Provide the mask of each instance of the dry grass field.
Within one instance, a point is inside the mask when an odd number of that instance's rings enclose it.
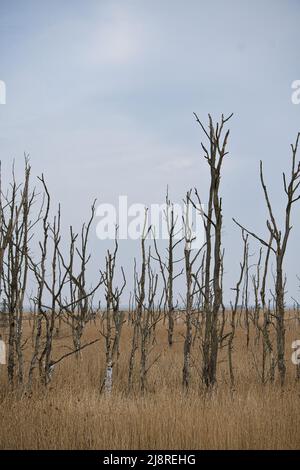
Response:
[[[161,358],[149,371],[147,392],[142,396],[137,388],[129,397],[126,392],[131,329],[126,325],[123,331],[119,364],[114,370],[114,389],[110,396],[100,395],[99,387],[104,371],[104,348],[101,341],[82,351],[82,357],[78,362],[73,355],[61,362],[58,366],[48,389],[36,384],[30,397],[25,393],[12,395],[7,392],[6,367],[1,366],[0,411],[0,449],[214,449],[294,449],[300,447],[300,384],[295,382],[295,367],[291,361],[291,342],[298,337],[294,322],[287,322],[287,381],[283,390],[278,383],[265,386],[260,385],[257,369],[260,359],[257,346],[255,348],[253,334],[247,351],[244,330],[239,326],[235,340],[234,359],[236,379],[235,389],[231,390],[229,385],[225,347],[219,357],[218,387],[211,395],[205,394],[199,380],[199,369],[201,362],[200,348],[195,345],[193,352],[193,382],[188,394],[182,393],[183,325],[176,325],[176,341],[172,349],[167,346],[165,325],[160,324],[157,328],[157,340],[152,357],[161,352]],[[71,345],[68,330],[65,326],[55,341],[55,357],[61,355]],[[89,341],[99,336],[97,325],[93,323],[86,328],[84,341]]]

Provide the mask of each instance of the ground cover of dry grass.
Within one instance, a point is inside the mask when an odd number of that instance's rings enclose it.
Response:
[[[236,381],[234,390],[230,389],[226,358],[226,347],[222,350],[219,359],[218,388],[210,395],[203,393],[199,377],[201,366],[201,356],[199,345],[195,344],[193,351],[193,365],[191,389],[188,394],[182,392],[181,381],[183,354],[183,324],[176,325],[176,342],[171,350],[167,345],[166,325],[161,324],[157,327],[157,342],[152,353],[153,358],[161,352],[160,360],[150,369],[147,392],[142,396],[138,389],[138,371],[136,377],[136,388],[130,396],[126,392],[131,330],[128,326],[124,327],[119,364],[114,370],[114,389],[111,396],[100,395],[99,387],[104,371],[104,341],[97,343],[84,350],[80,361],[73,356],[60,363],[47,390],[36,384],[32,394],[8,393],[5,367],[0,365],[0,449],[7,449],[295,449],[300,448],[300,384],[295,382],[295,367],[291,361],[291,343],[300,336],[293,321],[287,325],[286,339],[287,349],[287,381],[283,390],[278,383],[264,386],[260,384],[257,366],[260,362],[260,352],[254,341],[254,331],[251,332],[250,346],[247,351],[245,331],[241,326],[237,329],[234,352],[234,361]],[[54,357],[58,357],[71,345],[68,330],[65,325],[55,343]],[[97,324],[91,323],[86,330],[84,341],[90,341],[99,336]]]

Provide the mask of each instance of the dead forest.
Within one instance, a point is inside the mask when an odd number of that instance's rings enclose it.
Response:
[[[170,353],[180,346],[181,361],[176,372],[184,393],[188,395],[193,380],[201,393],[214,392],[221,379],[219,369],[221,364],[229,390],[235,390],[237,357],[236,340],[238,329],[242,335],[243,348],[251,349],[257,384],[284,389],[286,384],[287,354],[286,336],[287,322],[296,332],[300,323],[300,310],[296,301],[293,309],[287,309],[285,260],[292,224],[297,222],[299,210],[292,212],[300,198],[300,163],[298,157],[299,133],[286,156],[290,169],[287,174],[283,174],[282,193],[285,203],[282,227],[276,218],[261,161],[258,182],[269,217],[260,224],[266,229],[267,237],[252,231],[251,221],[233,219],[232,230],[240,231],[240,254],[239,275],[231,289],[231,302],[225,306],[223,288],[224,266],[230,269],[230,253],[224,253],[222,241],[223,219],[222,170],[230,156],[230,115],[215,122],[209,114],[207,124],[194,115],[202,136],[201,153],[209,182],[209,191],[204,195],[200,189],[188,189],[184,197],[185,205],[197,208],[202,201],[207,205],[205,211],[199,211],[205,230],[205,242],[199,250],[191,250],[192,237],[188,220],[184,220],[184,237],[178,241],[174,236],[175,224],[172,201],[166,196],[169,236],[166,252],[160,250],[156,242],[146,239],[151,227],[145,226],[140,242],[140,262],[134,261],[134,284],[128,286],[127,271],[132,268],[119,264],[118,226],[113,250],[108,250],[92,287],[88,280],[90,260],[95,254],[89,252],[89,240],[95,217],[95,201],[91,207],[90,215],[78,234],[70,226],[68,239],[63,239],[61,207],[52,218],[51,195],[43,174],[36,181],[32,180],[30,162],[26,158],[23,182],[17,181],[12,170],[11,182],[2,181],[0,191],[0,332],[7,349],[7,364],[1,366],[1,373],[6,372],[2,385],[1,398],[14,394],[29,397],[34,389],[51,388],[68,362],[74,361],[84,367],[88,351],[101,352],[103,360],[99,374],[95,379],[97,394],[112,395],[119,388],[119,363],[123,360],[124,334],[126,334],[126,368],[123,363],[122,392],[127,396],[157,392],[160,386],[151,382],[149,375],[153,367],[159,368],[162,354],[158,346],[162,336]],[[184,278],[185,291],[176,299],[173,285],[179,276]],[[68,337],[68,348],[57,350],[56,341],[64,342],[64,336]],[[294,366],[294,381],[300,381],[300,366]],[[124,308],[126,288],[131,292],[128,308]],[[93,338],[86,339],[85,331],[92,328],[94,332]],[[250,246],[255,247],[256,260],[250,259]],[[272,277],[270,265],[276,266]],[[178,327],[181,341],[177,345],[178,335]]]

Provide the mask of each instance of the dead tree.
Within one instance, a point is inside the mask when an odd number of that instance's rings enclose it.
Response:
[[[30,259],[29,265],[33,272],[34,272],[37,284],[37,294],[34,300],[36,308],[35,311],[36,321],[33,326],[33,352],[29,367],[28,378],[28,388],[31,389],[32,385],[34,371],[37,366],[42,337],[42,324],[45,313],[44,310],[43,300],[46,278],[46,264],[49,233],[49,224],[48,220],[50,207],[50,196],[43,174],[40,179],[44,191],[45,205],[44,214],[42,219],[43,237],[43,241],[38,242],[41,254],[40,261],[39,263],[35,263]]]
[[[102,275],[105,288],[106,308],[103,319],[101,333],[105,340],[106,357],[105,372],[105,376],[101,385],[100,392],[104,388],[107,393],[112,392],[113,375],[112,377],[114,365],[118,363],[120,353],[119,349],[122,329],[125,319],[125,312],[120,310],[120,300],[126,285],[126,279],[123,267],[121,269],[123,280],[121,288],[115,285],[115,276],[118,247],[118,229],[116,226],[115,241],[115,247],[113,252],[107,251],[106,262],[106,270]]]
[[[231,318],[230,322],[231,328],[228,339],[228,359],[229,371],[231,387],[234,388],[234,372],[232,356],[233,350],[233,341],[235,336],[236,326],[236,315],[238,310],[240,297],[240,290],[246,266],[248,253],[248,235],[245,235],[243,230],[242,232],[242,236],[244,248],[243,251],[243,260],[240,264],[240,275],[235,288],[232,289],[235,290],[235,300],[233,304],[231,301]]]
[[[273,345],[271,340],[270,331],[270,326],[273,325],[270,306],[270,303],[267,304],[266,299],[266,288],[268,271],[271,249],[273,236],[270,233],[269,246],[267,249],[265,259],[263,273],[262,282],[260,290],[260,295],[261,303],[263,314],[263,323],[262,327],[259,327],[262,333],[263,348],[262,359],[262,368],[261,379],[264,385],[269,379],[271,383],[274,381],[275,371],[275,366],[276,366],[273,349]],[[268,371],[267,368],[268,363],[269,364]]]
[[[24,373],[23,347],[25,345],[22,340],[23,326],[23,313],[24,299],[27,285],[28,271],[28,260],[27,256],[29,239],[31,230],[35,223],[29,220],[29,212],[35,198],[35,193],[30,193],[29,189],[30,171],[30,167],[27,159],[25,156],[25,173],[23,185],[18,185],[15,178],[14,169],[12,175],[11,191],[6,194],[1,193],[0,212],[1,216],[0,245],[0,251],[1,287],[3,288],[5,296],[5,304],[7,305],[9,322],[8,357],[8,362],[7,369],[10,386],[14,387],[15,371],[16,365],[18,369],[17,378],[19,385],[23,384]]]
[[[46,311],[42,310],[42,313],[45,321],[46,333],[43,348],[39,358],[39,366],[40,376],[44,385],[48,385],[51,381],[53,369],[52,357],[53,342],[55,323],[58,313],[56,308],[59,308],[58,301],[61,292],[65,283],[66,273],[62,282],[58,277],[57,274],[59,268],[58,266],[60,262],[59,255],[59,247],[61,240],[60,229],[61,231],[61,216],[60,205],[58,211],[58,215],[54,217],[53,226],[50,226],[51,236],[53,243],[51,262],[51,279],[50,283],[44,282],[51,296],[50,306]]]
[[[201,144],[202,149],[204,152],[204,158],[208,163],[210,171],[210,182],[209,193],[206,212],[202,210],[205,229],[206,248],[205,271],[204,303],[205,327],[203,345],[203,367],[202,376],[204,384],[208,387],[213,387],[217,379],[217,365],[220,334],[218,325],[220,309],[222,306],[222,284],[221,279],[222,269],[222,200],[220,196],[220,186],[222,166],[225,157],[228,153],[226,149],[229,135],[229,129],[223,134],[225,125],[233,115],[226,118],[222,115],[220,123],[214,124],[211,116],[209,114],[209,124],[207,130],[195,113],[196,120],[208,140],[208,146]],[[201,206],[201,201],[196,191],[197,199]]]
[[[162,276],[164,287],[164,291],[167,310],[168,324],[168,343],[170,347],[173,345],[174,325],[174,317],[175,313],[174,300],[174,281],[183,274],[183,269],[177,274],[174,273],[174,265],[182,260],[174,260],[175,248],[182,242],[183,238],[175,239],[178,234],[176,231],[176,227],[178,219],[174,212],[174,206],[171,202],[167,192],[166,199],[166,208],[164,212],[165,221],[167,225],[168,235],[167,260],[163,261],[158,249],[154,233],[154,244],[156,255],[155,259],[159,262],[160,270]]]
[[[135,291],[136,309],[134,313],[132,318],[133,322],[133,331],[131,349],[129,362],[128,379],[128,389],[129,393],[132,389],[133,381],[133,376],[136,352],[138,350],[142,316],[144,311],[144,306],[146,295],[146,280],[147,260],[145,242],[148,235],[152,227],[147,227],[147,209],[145,212],[145,220],[141,240],[141,271],[139,277],[136,268],[136,260],[135,263],[135,268],[134,272],[135,282]]]
[[[193,317],[193,308],[194,296],[196,292],[193,288],[194,282],[196,278],[196,282],[195,285],[197,285],[197,277],[193,273],[193,267],[200,253],[201,249],[197,250],[196,254],[192,253],[192,244],[194,240],[192,229],[192,224],[190,218],[190,210],[191,206],[190,199],[191,192],[188,191],[185,202],[185,213],[183,218],[184,234],[184,255],[185,265],[186,287],[185,312],[185,330],[183,368],[182,382],[184,390],[188,389],[190,385],[191,369],[191,357],[192,339]]]
[[[151,252],[149,247],[149,253],[146,268],[147,266],[148,280],[148,295],[147,304],[145,299],[144,311],[141,317],[140,324],[140,348],[141,352],[140,357],[140,389],[143,394],[146,389],[146,385],[147,375],[149,370],[155,362],[159,359],[160,355],[157,356],[151,364],[149,364],[149,357],[151,353],[150,344],[151,335],[155,330],[155,326],[161,319],[160,311],[155,312],[155,297],[157,292],[158,282],[158,275],[154,273],[151,267]]]
[[[249,295],[249,280],[250,276],[249,274],[250,270],[249,259],[249,247],[247,244],[246,251],[246,255],[245,253],[246,258],[245,265],[245,270],[243,287],[242,300],[242,306],[240,318],[240,324],[245,326],[246,331],[246,343],[247,349],[249,348],[250,336],[250,318]],[[243,313],[244,311],[244,320],[242,323],[242,319]]]
[[[70,237],[69,264],[67,266],[60,251],[60,257],[64,268],[68,270],[68,278],[70,297],[69,303],[72,305],[72,309],[68,308],[66,312],[71,325],[74,349],[81,352],[81,342],[84,329],[86,324],[91,320],[92,310],[89,304],[89,300],[92,294],[88,291],[87,287],[86,272],[91,256],[87,251],[90,232],[95,214],[95,207],[96,201],[94,201],[91,208],[91,215],[87,224],[84,223],[81,230],[79,246],[75,246],[78,236],[74,234],[72,226],[70,229]],[[75,257],[76,253],[79,259],[78,275],[75,274]],[[98,282],[96,290],[103,282],[102,274]],[[79,358],[79,353],[75,356]]]
[[[293,205],[300,199],[300,194],[297,195],[300,183],[300,162],[296,162],[300,133],[298,133],[295,144],[291,144],[292,154],[292,159],[291,172],[289,178],[283,172],[283,187],[286,195],[285,218],[284,228],[280,229],[273,210],[267,187],[264,180],[263,167],[262,160],[260,163],[260,180],[268,212],[267,227],[271,237],[271,244],[256,234],[246,229],[234,220],[239,226],[243,228],[263,245],[270,249],[274,253],[276,262],[275,287],[275,307],[276,331],[277,353],[277,364],[281,386],[284,385],[286,371],[285,358],[285,284],[283,269],[284,261],[286,252],[291,229],[291,210]],[[274,241],[275,247],[273,246]]]
[[[260,302],[259,292],[260,284],[260,273],[262,257],[262,246],[259,251],[259,255],[257,264],[256,269],[256,273],[252,275],[252,282],[254,297],[254,305],[253,322],[256,329],[256,336],[255,340],[257,344],[258,343],[260,331],[259,325],[260,313],[260,307],[261,309]]]

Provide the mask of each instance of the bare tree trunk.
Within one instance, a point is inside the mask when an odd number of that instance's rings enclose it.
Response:
[[[220,190],[221,171],[224,158],[227,154],[226,148],[229,135],[229,130],[227,130],[223,138],[223,132],[224,126],[232,116],[225,118],[222,114],[221,122],[214,125],[213,120],[209,114],[209,120],[208,131],[204,126],[195,113],[196,119],[201,128],[208,140],[208,148],[202,143],[201,145],[204,152],[204,157],[208,164],[210,169],[210,183],[208,204],[206,212],[202,211],[205,228],[206,246],[205,289],[204,312],[205,310],[205,328],[203,346],[203,357],[202,378],[206,387],[213,387],[217,380],[217,367],[219,344],[221,337],[219,329],[219,316],[220,308],[223,304],[222,295],[222,285],[221,276],[223,272],[223,264],[221,247],[222,245],[222,200],[219,194]],[[200,203],[200,198],[196,192],[196,194]],[[211,290],[211,281],[212,283],[212,293]]]
[[[142,255],[141,272],[139,279],[137,279],[136,267],[135,270],[135,276],[137,289],[136,296],[136,300],[137,304],[136,311],[134,317],[134,324],[130,357],[129,361],[128,382],[128,389],[129,393],[132,389],[133,381],[133,375],[136,351],[138,350],[138,345],[139,337],[141,329],[141,321],[144,310],[145,294],[146,296],[145,290],[146,274],[147,262],[145,248],[145,240],[151,228],[146,229],[147,219],[147,209],[145,215],[145,219],[142,237],[141,240],[141,253]]]
[[[230,379],[231,387],[234,388],[234,373],[232,356],[233,348],[233,341],[235,336],[236,324],[236,314],[238,309],[240,294],[240,289],[244,274],[247,263],[248,249],[248,235],[245,236],[244,231],[242,231],[242,237],[244,246],[243,255],[243,260],[240,264],[240,276],[234,290],[236,291],[235,302],[231,306],[231,331],[229,335],[228,342],[228,359]]]

